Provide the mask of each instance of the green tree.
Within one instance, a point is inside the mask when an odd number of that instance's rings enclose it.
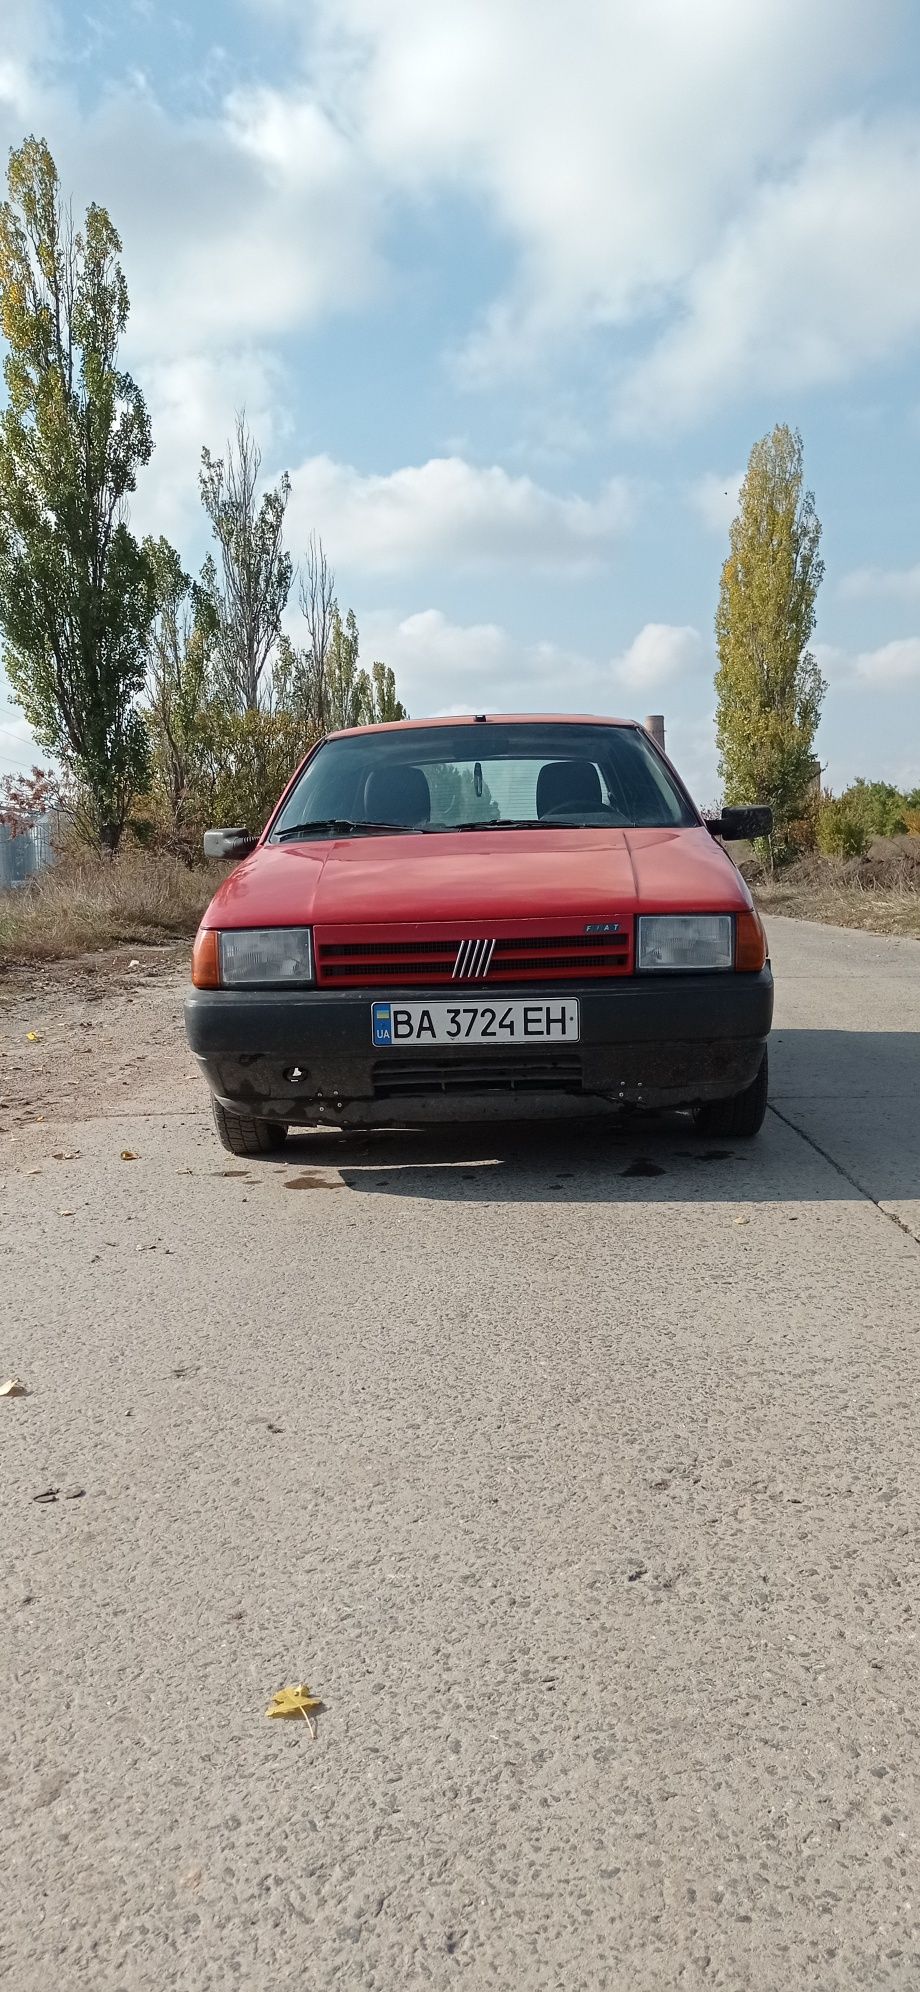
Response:
[[[212,708],[209,731],[208,812],[214,824],[239,825],[255,831],[261,830],[273,810],[290,777],[311,743],[296,716],[286,711],[249,710],[239,713],[219,705]]]
[[[133,796],[146,780],[146,734],[136,703],[144,681],[146,636],[154,610],[154,589],[148,559],[128,528],[126,501],[153,449],[147,412],[140,390],[119,364],[119,345],[129,314],[128,291],[120,264],[121,241],[104,207],[89,206],[82,230],[75,230],[48,145],[33,136],[9,156],[8,199],[0,205],[0,328],[9,348],[3,363],[8,403],[0,415],[0,618],[4,659],[11,686],[38,739],[76,783],[95,838],[113,855],[118,846]]]
[[[808,646],[815,627],[815,600],[824,571],[819,551],[821,529],[811,492],[804,488],[802,438],[783,424],[753,446],[723,569],[715,624],[719,661],[715,682],[717,697],[717,736],[725,801],[736,804],[767,804],[772,806],[780,841],[786,825],[806,813],[817,775],[813,746],[826,686]]]
[[[155,581],[156,611],[147,639],[147,707],[145,716],[150,737],[152,798],[166,820],[171,843],[184,849],[207,815],[208,771],[213,759],[211,668],[218,627],[208,591],[194,583],[183,569],[179,555],[164,537],[143,542]]]
[[[866,854],[870,840],[870,832],[863,818],[846,793],[839,798],[827,793],[822,795],[816,818],[816,833],[818,848],[825,856],[860,857]]]
[[[276,487],[258,496],[262,457],[242,413],[224,458],[215,458],[203,448],[200,481],[201,498],[219,548],[220,567],[210,560],[202,578],[217,630],[216,669],[227,706],[240,712],[253,711],[270,702],[271,678],[293,576],[293,564],[283,545],[284,518],[290,494],[290,480],[285,473]]]
[[[310,538],[300,585],[300,604],[308,639],[306,648],[298,653],[298,695],[321,736],[327,731],[330,723],[327,712],[327,667],[337,606],[335,595],[335,577],[327,558],[321,537],[314,531]]]
[[[327,726],[333,730],[358,726],[369,723],[369,683],[366,672],[359,667],[359,633],[353,610],[348,609],[344,624],[336,604],[333,608],[331,633],[325,665],[325,717]]]
[[[869,781],[858,777],[844,793],[841,799],[847,803],[865,826],[868,836],[892,837],[903,834],[907,831],[906,813],[910,810],[910,798],[893,785],[883,781]]]
[[[371,723],[388,723],[403,720],[409,717],[407,710],[397,695],[395,674],[392,668],[377,660],[371,667],[368,694],[368,716]]]

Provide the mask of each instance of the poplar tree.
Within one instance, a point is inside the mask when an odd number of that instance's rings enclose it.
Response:
[[[120,263],[121,242],[105,208],[92,204],[79,231],[62,196],[57,170],[46,142],[32,137],[9,156],[8,199],[0,205],[0,328],[7,345],[4,367],[7,403],[0,416],[0,621],[5,669],[15,696],[42,746],[56,757],[77,786],[83,818],[103,850],[116,853],[134,795],[146,783],[147,735],[136,703],[144,682],[146,637],[155,611],[155,582],[147,555],[128,529],[127,499],[152,452],[149,419],[141,391],[119,363],[119,345],[129,317],[128,291]]]
[[[824,569],[819,553],[821,529],[812,492],[804,487],[802,436],[785,425],[778,425],[752,448],[723,569],[715,624],[719,663],[715,679],[717,737],[725,802],[771,805],[780,841],[785,826],[805,812],[815,779],[813,747],[826,686],[809,646],[815,625],[815,602]]]

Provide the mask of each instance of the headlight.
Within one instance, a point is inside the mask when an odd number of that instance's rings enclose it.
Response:
[[[637,969],[646,971],[728,969],[733,967],[733,920],[730,914],[710,915],[671,915],[643,916],[638,919]]]
[[[223,986],[254,985],[276,983],[301,984],[314,980],[312,934],[310,928],[266,928],[222,931],[219,936],[220,980]]]

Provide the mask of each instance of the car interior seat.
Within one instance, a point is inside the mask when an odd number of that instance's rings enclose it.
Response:
[[[604,806],[600,780],[597,769],[593,762],[574,759],[549,763],[540,770],[536,787],[536,810],[539,818],[555,813],[599,812]]]
[[[429,823],[431,814],[431,796],[427,778],[421,769],[412,765],[395,765],[374,769],[367,777],[364,788],[364,806],[366,820],[390,823],[407,827]]]

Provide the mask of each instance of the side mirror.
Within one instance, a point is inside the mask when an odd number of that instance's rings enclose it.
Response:
[[[707,827],[711,835],[726,841],[751,841],[769,836],[773,828],[773,811],[767,806],[751,806],[747,807],[724,807],[720,817],[707,818]]]
[[[258,841],[256,836],[241,828],[216,828],[205,831],[203,842],[205,858],[228,862],[236,861],[246,857],[252,852]]]

